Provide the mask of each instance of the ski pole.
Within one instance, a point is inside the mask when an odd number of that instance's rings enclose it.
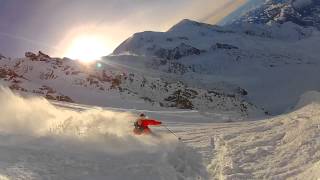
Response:
[[[162,126],[164,127],[172,134],[176,137],[179,139],[177,140],[181,140],[181,138],[177,136],[174,132],[170,130],[167,126],[163,125]]]

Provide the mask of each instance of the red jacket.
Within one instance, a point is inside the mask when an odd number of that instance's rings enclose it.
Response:
[[[150,119],[145,119],[141,120],[142,122],[141,126],[147,128],[148,128],[149,125],[158,125],[163,124],[159,121],[158,121]]]
[[[151,131],[148,126],[153,125],[158,125],[162,124],[162,122],[150,119],[141,119],[141,123],[140,125],[136,124],[139,120],[135,123],[135,127],[133,131],[134,133],[138,135],[143,134],[147,134],[151,133]]]

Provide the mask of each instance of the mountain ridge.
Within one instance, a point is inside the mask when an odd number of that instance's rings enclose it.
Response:
[[[318,67],[317,52],[314,48],[319,38],[319,31],[313,27],[305,27],[291,22],[268,24],[257,24],[247,23],[235,24],[224,26],[218,26],[186,20],[182,20],[167,31],[165,32],[145,32],[137,33],[116,48],[112,55],[104,58],[113,62],[142,68],[143,71],[159,71],[163,73],[169,73],[173,78],[178,79],[194,87],[209,88],[214,88],[215,84],[231,84],[231,86],[239,86],[248,91],[248,99],[259,106],[266,107],[273,112],[279,113],[294,104],[301,94],[308,90],[314,90],[320,87],[314,85],[316,80],[314,77]],[[287,88],[295,86],[285,78],[292,79],[292,81],[300,82],[303,80],[297,75],[291,76],[303,70],[301,69],[313,69],[307,73],[307,77],[311,77],[307,81],[306,87],[299,87],[298,90],[291,95],[285,92]],[[263,96],[269,94],[279,102],[272,102],[264,99]],[[274,86],[272,82],[275,76],[283,77],[282,83],[277,82]],[[282,89],[280,95],[277,88]]]
[[[320,63],[318,59],[320,55],[316,48],[320,41],[320,33],[316,27],[307,27],[291,22],[258,24],[245,22],[224,26],[212,25],[184,19],[165,32],[158,32],[148,31],[136,33],[118,46],[111,55],[105,57],[97,63],[103,64],[103,68],[99,69],[93,65],[87,67],[68,59],[64,59],[65,64],[58,58],[52,58],[40,52],[38,54],[26,53],[26,58],[6,62],[2,59],[3,64],[6,68],[2,69],[4,79],[10,79],[14,73],[20,76],[35,70],[28,69],[29,60],[41,64],[53,61],[59,64],[44,64],[44,67],[37,67],[44,70],[39,75],[30,77],[36,79],[36,83],[40,83],[46,87],[36,87],[36,91],[52,92],[41,80],[45,78],[56,78],[54,71],[58,71],[66,78],[71,80],[67,83],[86,86],[77,96],[77,101],[81,100],[80,95],[86,92],[88,87],[103,92],[92,94],[94,101],[85,96],[86,102],[100,101],[99,96],[103,95],[104,91],[112,89],[112,93],[119,102],[112,102],[119,107],[127,97],[126,93],[130,95],[129,100],[135,101],[136,106],[144,107],[148,104],[169,108],[176,108],[197,109],[205,111],[214,109],[239,112],[243,115],[241,102],[245,102],[247,109],[270,112],[275,115],[284,112],[295,104],[302,93],[311,90],[319,90],[320,86],[316,78],[319,74]],[[68,99],[69,95],[61,92],[66,88],[60,84],[61,94],[50,95],[52,99]],[[273,3],[282,4],[286,1],[268,1],[271,8]],[[22,79],[17,79],[14,86],[15,90],[21,90],[17,84]],[[15,61],[24,64],[22,68],[17,64],[10,63]],[[310,6],[298,4],[303,9]],[[99,105],[112,105],[107,103],[100,102]],[[56,66],[65,66],[63,70]],[[70,72],[69,68],[77,69]],[[288,89],[295,89],[289,93]],[[63,82],[53,82],[58,84]],[[297,87],[297,83],[302,85]]]

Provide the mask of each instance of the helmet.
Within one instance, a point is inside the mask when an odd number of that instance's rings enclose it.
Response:
[[[146,116],[143,112],[142,114],[141,112],[140,117],[146,117]]]

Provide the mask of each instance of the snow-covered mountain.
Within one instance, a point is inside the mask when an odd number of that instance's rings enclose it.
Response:
[[[319,18],[320,10],[320,1],[316,0],[266,0],[263,5],[251,10],[235,22],[237,23],[242,23],[244,22],[262,24],[275,23],[284,23],[290,21],[296,24],[303,26],[312,26],[320,28],[320,16]]]
[[[51,99],[73,101],[104,106],[111,105],[120,107],[124,104],[130,108],[144,108],[152,105],[152,107],[195,109],[203,111],[230,111],[242,114],[253,114],[246,111],[263,109],[274,114],[282,113],[293,106],[301,95],[306,91],[320,89],[320,84],[318,79],[320,66],[318,58],[320,54],[318,49],[320,34],[317,28],[316,18],[318,1],[273,1],[269,0],[253,12],[263,9],[263,13],[258,13],[257,19],[262,22],[256,24],[247,17],[257,17],[249,14],[244,16],[242,22],[226,26],[218,26],[201,23],[185,19],[175,25],[166,32],[142,32],[134,34],[115,49],[112,55],[105,57],[101,67],[84,65],[68,59],[51,58],[43,53],[36,54],[27,53],[26,58],[9,60],[7,57],[1,56],[2,79],[10,79],[9,86],[13,89],[41,94]],[[312,17],[314,23],[307,26],[301,22]],[[272,10],[277,13],[282,15],[269,16]],[[286,13],[285,8],[291,9],[293,13]],[[80,87],[77,92],[72,91],[74,87]],[[130,99],[135,103],[124,103]],[[23,87],[20,82],[28,82]],[[18,77],[11,78],[12,74]],[[300,18],[295,20],[295,15]],[[86,95],[88,90],[90,95]]]
[[[174,26],[166,32],[143,32],[135,34],[124,42],[114,51],[113,55],[105,58],[109,61],[142,69],[146,72],[155,71],[170,74],[170,78],[182,81],[192,87],[200,87],[205,89],[219,87],[227,91],[231,87],[240,87],[248,92],[247,98],[256,105],[265,108],[273,113],[280,113],[286,110],[296,102],[301,94],[308,90],[319,90],[320,88],[318,77],[320,68],[318,58],[320,54],[317,49],[320,40],[319,31],[313,27],[304,27],[290,22],[286,22],[282,24],[270,24],[272,25],[243,23],[226,26],[218,26],[201,23],[189,20],[183,20]]]
[[[253,114],[258,109],[258,114],[265,111],[277,114],[285,111],[293,106],[304,91],[320,89],[320,84],[318,79],[320,66],[318,59],[320,52],[316,50],[320,39],[319,31],[313,27],[305,27],[289,22],[269,25],[245,23],[220,27],[188,20],[183,20],[165,32],[143,32],[134,34],[115,49],[112,55],[104,58],[99,67],[95,64],[86,65],[67,59],[51,58],[43,53],[35,54],[26,52],[26,58],[10,60],[4,57],[1,61],[3,77],[11,80],[9,86],[13,89],[35,93],[56,100],[63,100],[104,106],[108,106],[144,109],[148,108],[170,108],[195,109],[203,111],[222,112],[234,112],[242,115]],[[18,75],[14,78],[10,77],[13,73]],[[77,91],[73,91],[76,86]],[[129,101],[133,103],[125,103]]]
[[[90,64],[84,64],[74,60],[66,59],[52,58],[40,51],[37,55],[28,51],[25,58],[15,59],[9,59],[5,58],[0,60],[0,76],[1,84],[5,84],[12,89],[27,94],[39,95],[51,100],[75,102],[94,105],[116,107],[122,107],[139,109],[166,109],[173,108],[205,111],[214,112],[221,112],[235,114],[242,116],[246,116],[256,114],[257,107],[245,100],[246,91],[238,87],[231,91],[227,92],[217,88],[208,90],[199,88],[189,87],[185,84],[179,81],[173,82],[168,82],[163,79],[150,77],[141,73],[131,72],[123,68],[113,66],[102,62]]]

